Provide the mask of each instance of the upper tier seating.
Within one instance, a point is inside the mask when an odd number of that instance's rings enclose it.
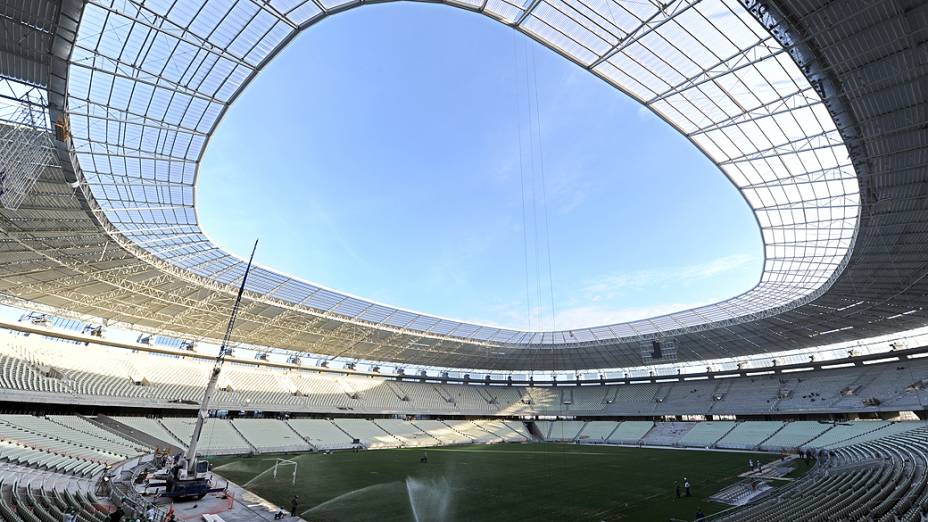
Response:
[[[807,372],[672,382],[624,384],[601,386],[520,387],[448,384],[389,380],[377,377],[322,372],[315,368],[293,369],[241,364],[224,366],[213,402],[215,409],[319,413],[329,415],[429,413],[439,415],[555,415],[636,416],[681,415],[703,412],[715,415],[802,412],[859,412],[919,410],[928,400],[928,387],[920,384],[928,375],[928,357],[908,360]],[[19,402],[59,400],[65,393],[76,404],[171,408],[194,410],[201,397],[212,364],[209,359],[167,355],[103,346],[55,342],[35,335],[27,337],[0,332],[0,390]]]

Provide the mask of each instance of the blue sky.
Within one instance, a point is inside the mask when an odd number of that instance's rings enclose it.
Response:
[[[254,237],[260,237],[259,262],[310,281],[384,303],[456,319],[530,329],[573,328],[641,318],[713,302],[743,292],[755,284],[763,266],[760,234],[746,203],[722,174],[687,140],[639,104],[564,59],[486,17],[438,5],[402,3],[369,6],[335,16],[306,31],[266,67],[229,110],[212,139],[201,167],[197,200],[202,226],[217,243],[246,256]]]

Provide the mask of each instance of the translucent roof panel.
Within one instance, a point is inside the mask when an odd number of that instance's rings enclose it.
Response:
[[[572,331],[526,332],[457,322],[374,303],[258,266],[249,281],[250,296],[339,320],[434,338],[516,346],[589,343],[700,330],[769,316],[813,299],[827,289],[843,269],[856,238],[860,202],[856,174],[837,129],[820,97],[784,48],[737,0],[681,0],[666,2],[600,0],[454,1],[449,5],[477,11],[509,25],[641,102],[686,136],[709,157],[742,193],[761,227],[766,256],[762,278],[752,290],[723,302],[657,318]],[[205,147],[225,109],[257,73],[295,34],[334,13],[360,4],[352,1],[250,0],[151,0],[141,3],[112,0],[90,0],[85,6],[70,64],[67,102],[79,175],[92,194],[91,206],[116,239],[126,247],[147,251],[160,263],[217,284],[230,285],[242,276],[244,262],[212,243],[199,227],[195,207],[196,173]]]

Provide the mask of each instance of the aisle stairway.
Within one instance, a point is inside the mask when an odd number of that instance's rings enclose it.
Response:
[[[928,512],[928,427],[921,427],[873,440],[867,440],[830,449],[820,457],[822,461],[807,478],[797,481],[757,504],[734,512],[719,518],[725,520],[772,522],[783,520],[817,522],[836,522],[846,520],[873,520],[883,522],[898,521],[909,522],[922,520],[923,514]]]

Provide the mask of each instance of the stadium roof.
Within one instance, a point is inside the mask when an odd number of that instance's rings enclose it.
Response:
[[[851,0],[780,2],[717,0],[655,2],[592,0],[466,1],[447,4],[478,12],[513,27],[645,104],[699,147],[739,189],[755,213],[765,245],[765,270],[756,288],[721,303],[641,321],[565,331],[529,332],[464,323],[381,305],[262,268],[251,278],[237,333],[241,342],[347,357],[449,367],[528,370],[625,367],[650,363],[650,340],[665,340],[669,358],[686,361],[777,351],[888,333],[926,325],[926,176],[928,101],[925,54],[928,7],[918,0],[860,3]],[[300,32],[326,17],[362,4],[323,0],[147,1],[18,0],[1,6],[0,75],[46,91],[57,162],[45,169],[35,190],[17,210],[2,209],[3,248],[0,252],[0,289],[11,303],[48,307],[192,338],[219,339],[243,262],[212,242],[196,222],[195,189],[198,163],[226,108],[270,59]]]

